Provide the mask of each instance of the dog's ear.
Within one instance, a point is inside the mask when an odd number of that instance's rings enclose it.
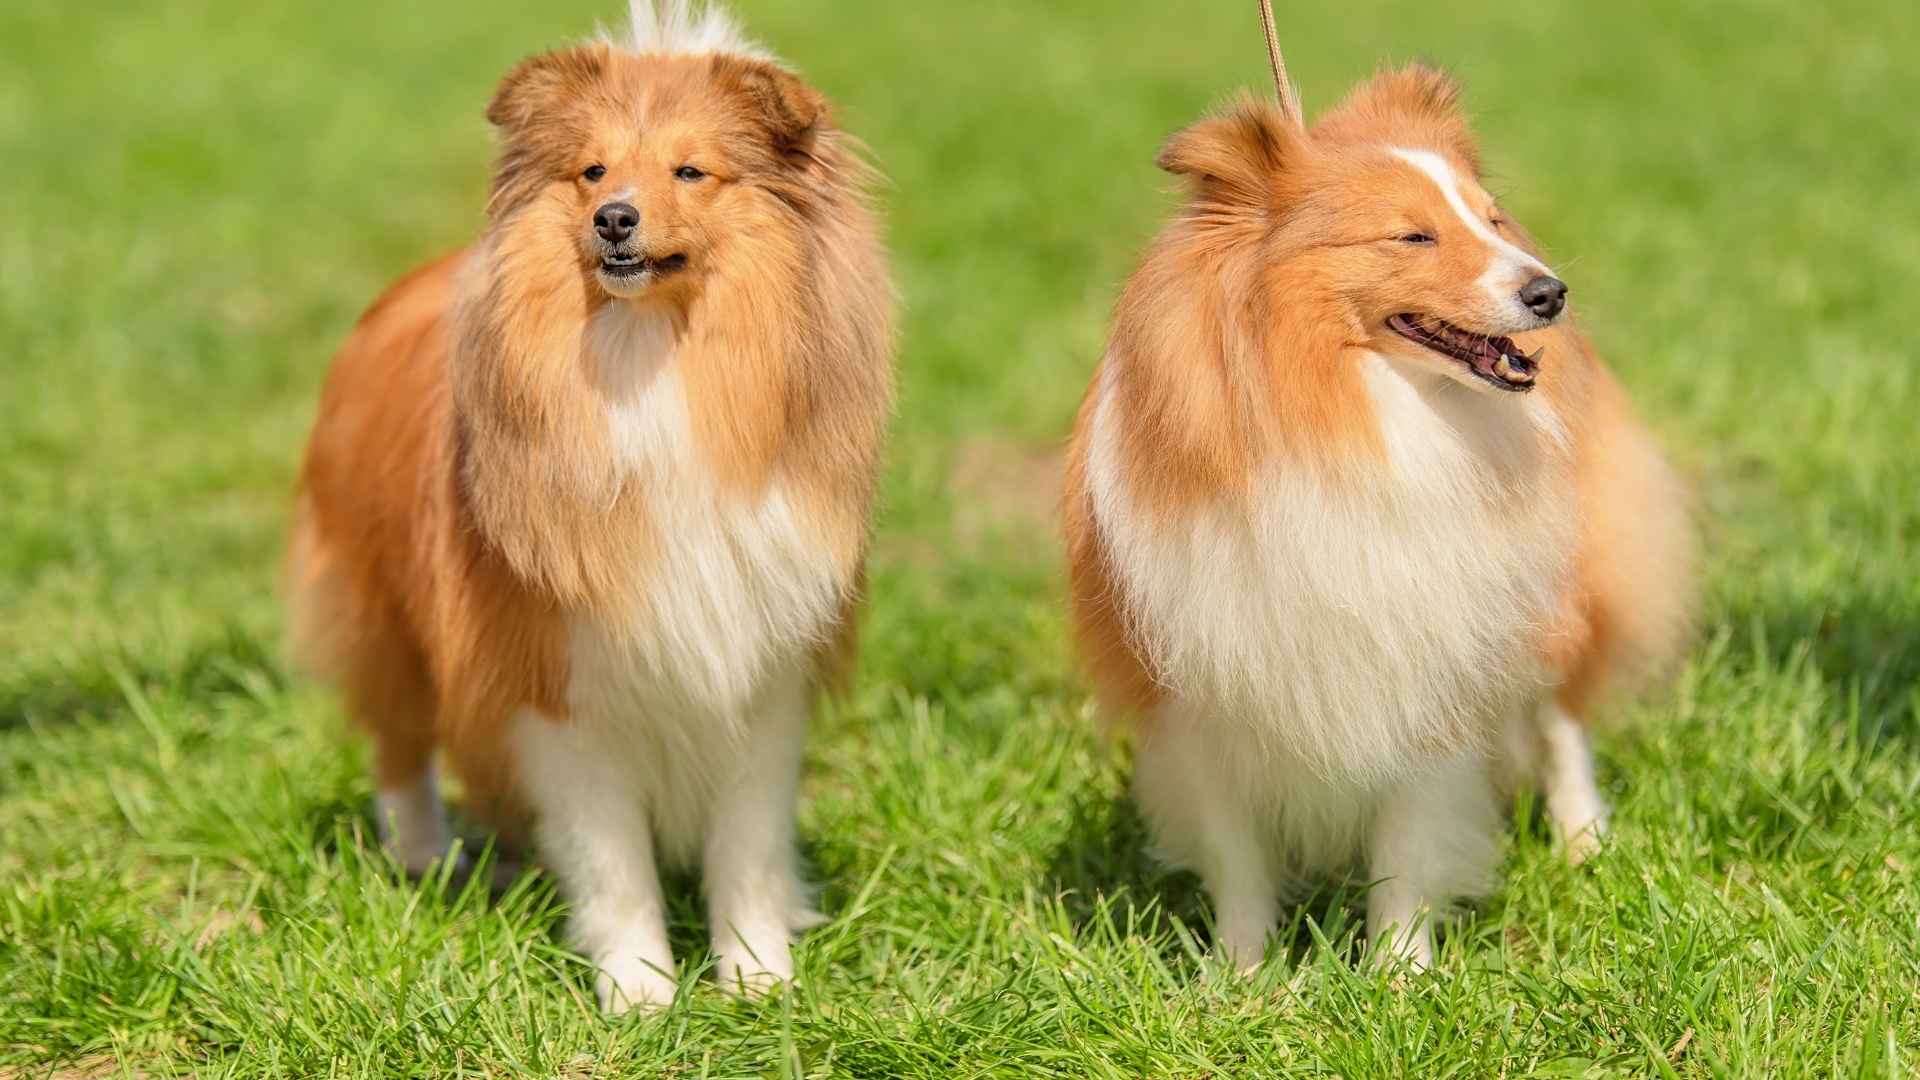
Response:
[[[1316,132],[1333,139],[1370,142],[1389,141],[1428,146],[1453,153],[1478,175],[1481,167],[1480,154],[1463,104],[1461,84],[1445,71],[1425,63],[1413,63],[1401,68],[1382,72],[1361,86],[1316,126]]]
[[[1208,117],[1175,134],[1163,145],[1155,163],[1167,172],[1190,179],[1197,188],[1237,201],[1254,202],[1272,190],[1276,177],[1299,152],[1301,134],[1274,106],[1242,98],[1224,112]]]
[[[831,125],[828,103],[823,95],[796,76],[774,64],[732,55],[721,55],[714,60],[716,80],[740,94],[767,135],[775,152],[786,159],[812,160],[819,138]]]
[[[502,80],[485,112],[488,121],[507,136],[520,131],[568,100],[576,100],[604,75],[608,61],[608,50],[605,45],[591,44],[537,55],[520,62]]]

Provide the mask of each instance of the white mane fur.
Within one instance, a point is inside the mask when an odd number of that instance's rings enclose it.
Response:
[[[628,39],[624,43],[603,32],[602,38],[640,54],[690,55],[729,53],[770,61],[774,59],[768,51],[747,37],[735,19],[722,7],[699,0],[630,0],[631,27]]]

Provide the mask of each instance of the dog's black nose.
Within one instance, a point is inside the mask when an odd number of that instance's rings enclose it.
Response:
[[[1518,296],[1522,303],[1536,315],[1544,319],[1553,319],[1564,309],[1567,286],[1560,280],[1547,274],[1530,279],[1519,291]]]
[[[640,222],[638,209],[626,203],[615,202],[602,205],[597,210],[593,219],[596,232],[602,238],[611,243],[618,243],[627,239]]]

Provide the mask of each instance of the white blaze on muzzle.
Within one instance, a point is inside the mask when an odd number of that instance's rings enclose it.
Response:
[[[1487,245],[1492,254],[1488,266],[1476,282],[1492,302],[1504,310],[1513,310],[1520,319],[1532,319],[1531,314],[1517,297],[1517,290],[1532,278],[1552,275],[1551,271],[1539,260],[1498,235],[1489,225],[1470,210],[1461,194],[1457,177],[1446,160],[1434,152],[1394,147],[1391,152],[1426,175],[1438,188],[1449,205],[1473,235]]]

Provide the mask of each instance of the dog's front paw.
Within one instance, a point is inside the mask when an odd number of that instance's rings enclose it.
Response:
[[[1242,976],[1252,975],[1262,967],[1266,959],[1268,944],[1275,927],[1275,920],[1271,902],[1263,894],[1245,898],[1223,897],[1218,903],[1212,953],[1215,963]]]
[[[417,882],[433,877],[451,860],[450,880],[463,883],[473,869],[473,859],[465,851],[454,848],[451,841],[390,838],[383,842],[384,851],[401,867],[407,879]]]
[[[1392,908],[1383,903],[1378,910],[1370,912],[1368,922],[1369,940],[1366,961],[1376,968],[1393,972],[1397,983],[1426,972],[1433,966],[1436,952],[1433,919],[1426,905]]]
[[[1604,847],[1608,826],[1605,815],[1592,819],[1571,832],[1564,832],[1565,840],[1564,853],[1569,865],[1581,866]]]
[[[669,1005],[677,992],[678,985],[671,972],[646,962],[637,956],[607,956],[599,961],[600,972],[596,980],[596,993],[601,1009],[608,1014],[618,1016],[634,1009],[649,1011]]]
[[[1265,964],[1264,942],[1258,945],[1251,943],[1236,945],[1223,941],[1217,941],[1210,952],[1209,961],[1220,970],[1242,977],[1250,977],[1259,971]]]
[[[750,945],[735,939],[725,943],[716,942],[716,957],[715,980],[727,992],[749,997],[757,997],[792,978],[793,973],[790,944],[784,936],[766,938]]]

